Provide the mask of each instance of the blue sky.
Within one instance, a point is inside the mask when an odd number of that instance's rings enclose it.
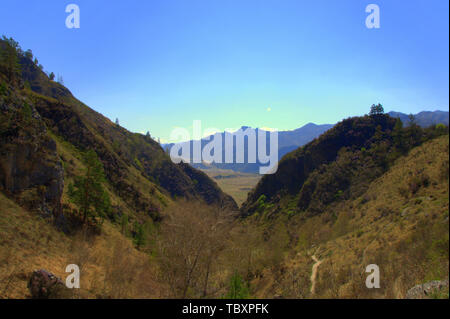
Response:
[[[14,1],[0,0],[0,33],[14,37],[24,49],[32,49],[46,70],[63,76],[66,86],[83,102],[113,120],[119,118],[121,125],[135,132],[150,131],[152,135],[166,141],[174,127],[189,128],[194,120],[202,120],[203,127],[213,127],[220,130],[243,126],[293,129],[308,123],[334,123],[349,116],[366,114],[372,103],[382,103],[387,111],[394,110],[409,113],[425,110],[448,109],[449,61],[449,31],[448,1],[359,1],[219,0],[151,0],[105,1],[95,0],[46,0]],[[67,29],[65,7],[71,3],[79,5],[81,13],[81,29]],[[381,29],[367,29],[365,8],[370,2],[380,6]]]

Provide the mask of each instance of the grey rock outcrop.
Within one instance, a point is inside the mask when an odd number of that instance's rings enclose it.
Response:
[[[410,289],[408,291],[405,298],[408,299],[427,299],[431,297],[433,293],[438,293],[449,287],[449,283],[448,278],[447,280],[437,281],[431,281],[423,284],[417,285]]]
[[[18,199],[22,204],[34,209],[45,210],[49,208],[53,212],[58,209],[64,186],[64,173],[62,164],[57,153],[56,144],[52,138],[48,135],[46,125],[30,101],[14,95],[9,98],[9,103],[0,105],[0,120],[6,123],[0,132],[0,189]]]

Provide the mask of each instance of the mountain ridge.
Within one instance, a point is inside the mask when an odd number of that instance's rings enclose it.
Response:
[[[143,135],[130,132],[114,123],[75,98],[69,90],[59,83],[53,81],[28,57],[18,49],[18,60],[21,67],[20,76],[13,84],[8,84],[7,76],[0,72],[3,87],[0,98],[2,125],[0,143],[2,147],[0,173],[0,187],[3,191],[20,196],[25,190],[36,189],[42,186],[50,189],[45,192],[52,202],[54,212],[59,214],[63,209],[59,202],[67,191],[67,184],[63,180],[70,180],[75,166],[57,154],[63,144],[74,150],[74,156],[78,157],[80,153],[93,148],[103,164],[110,189],[124,202],[117,211],[137,211],[133,215],[145,214],[156,220],[160,218],[161,207],[178,197],[203,200],[208,204],[237,209],[237,206],[232,198],[221,191],[215,182],[208,178],[203,172],[181,165],[174,164],[156,141]],[[25,175],[29,175],[33,167],[27,167],[27,154],[23,153],[24,145],[36,145],[40,142],[43,164],[52,162],[55,169],[43,169],[39,171],[51,172],[56,171],[58,176],[48,176],[46,181],[39,173],[29,184],[17,184]],[[54,160],[50,161],[47,149],[53,153]],[[25,169],[21,174],[16,165],[20,165]],[[138,182],[144,183],[145,187],[137,187]],[[1,39],[0,48],[6,45]],[[63,166],[72,169],[63,171]],[[55,179],[58,186],[52,186]],[[202,186],[196,180],[203,180]],[[37,199],[30,199],[31,203]],[[38,136],[43,136],[39,141]]]
[[[285,155],[310,142],[336,125],[334,124],[317,124],[310,122],[300,127],[292,130],[278,131],[278,155],[279,161]],[[193,163],[191,155],[190,164],[194,167],[201,169],[207,169],[211,168],[222,169],[228,169],[245,173],[257,173],[261,163],[224,163],[224,161],[221,163]],[[423,111],[413,115],[417,124],[424,128],[441,123],[448,126],[449,112],[436,110],[437,111]],[[406,126],[410,125],[410,119],[408,114],[392,111],[387,114],[394,118],[400,118]],[[162,144],[163,149],[170,150],[175,144],[182,145],[186,145],[190,143],[191,150],[193,141],[184,141],[186,142]],[[249,129],[255,133],[259,130],[267,132],[263,129],[243,125],[240,130],[245,130]],[[211,135],[201,139],[202,143],[202,149],[211,139],[214,135]],[[231,134],[235,135],[237,131],[235,132],[220,132],[223,142],[225,134]],[[232,154],[236,154],[236,149],[234,149]],[[247,152],[244,158],[248,158]]]
[[[422,111],[416,114],[413,114],[415,120],[418,125],[424,128],[428,127],[432,125],[440,124],[449,125],[449,111],[434,110],[436,111]],[[410,125],[410,119],[409,115],[401,112],[392,111],[387,113],[389,116],[396,118],[400,118],[405,125]]]

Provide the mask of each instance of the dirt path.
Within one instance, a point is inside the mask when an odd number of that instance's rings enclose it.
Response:
[[[311,282],[311,291],[310,291],[312,295],[316,292],[315,291],[316,277],[318,268],[322,262],[323,261],[318,260],[316,256],[315,255],[311,255],[313,256],[311,257],[315,263],[314,264],[312,267]]]

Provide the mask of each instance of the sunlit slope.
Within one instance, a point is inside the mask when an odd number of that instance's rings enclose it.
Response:
[[[80,289],[73,291],[73,298],[158,298],[163,288],[160,283],[155,282],[156,270],[151,263],[148,255],[135,249],[130,239],[125,237],[110,222],[105,222],[102,227],[102,233],[97,236],[91,236],[81,233],[75,236],[68,236],[58,231],[45,219],[23,209],[0,193],[0,298],[26,298],[30,295],[27,285],[31,272],[38,269],[46,269],[64,280],[68,274],[64,272],[68,264],[77,264],[81,270],[80,281]]]
[[[411,287],[432,280],[441,280],[448,278],[449,260],[449,223],[448,218],[449,174],[449,141],[448,135],[439,137],[411,150],[408,155],[398,158],[389,170],[370,184],[365,192],[356,199],[346,200],[320,215],[306,218],[295,216],[288,220],[297,237],[295,248],[289,251],[285,259],[276,272],[267,270],[262,278],[254,281],[257,296],[266,298],[276,295],[287,297],[366,298],[402,298]],[[380,266],[380,289],[368,289],[365,284],[368,274],[364,271],[370,263]],[[321,262],[317,269],[314,295],[311,292],[311,275],[314,254]]]

